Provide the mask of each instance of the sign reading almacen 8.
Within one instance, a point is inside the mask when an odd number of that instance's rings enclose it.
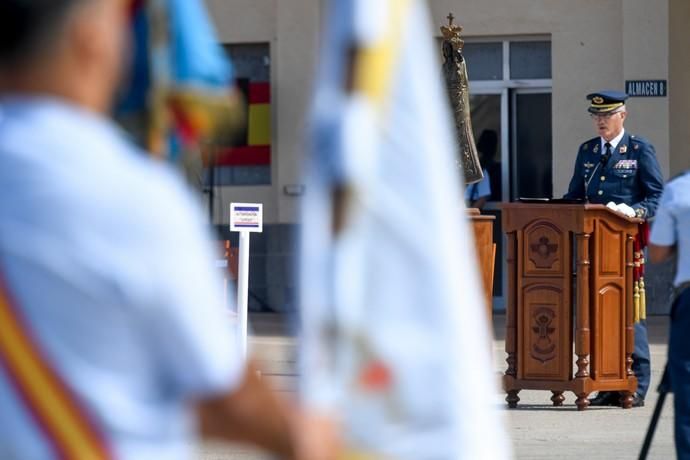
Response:
[[[667,87],[668,85],[666,80],[626,80],[625,85],[625,92],[632,97],[667,97]]]

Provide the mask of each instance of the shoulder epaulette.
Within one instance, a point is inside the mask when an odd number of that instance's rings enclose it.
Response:
[[[630,140],[632,147],[634,151],[637,151],[642,147],[649,144],[649,142],[645,139],[641,137],[634,135],[630,135]]]
[[[589,140],[588,140],[580,145],[580,150],[587,151],[589,151],[592,147],[592,145],[591,145],[594,141],[599,142],[599,138],[597,137],[598,138],[593,138]]]
[[[630,135],[630,138],[633,143],[648,144],[649,144],[649,142],[646,138],[635,135]]]

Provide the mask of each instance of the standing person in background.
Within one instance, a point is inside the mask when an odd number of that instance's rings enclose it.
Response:
[[[483,168],[488,172],[491,195],[486,201],[502,201],[501,186],[502,171],[499,150],[499,141],[497,131],[493,129],[483,129],[477,142],[477,150],[479,154]]]
[[[477,149],[482,167],[483,179],[476,183],[467,185],[465,191],[465,201],[468,208],[474,208],[483,209],[487,201],[490,201],[492,197],[498,190],[493,187],[492,183],[497,180],[500,181],[500,164],[495,163],[495,158],[497,151],[498,140],[496,131],[489,129],[484,129],[477,142]],[[497,174],[498,178],[494,178],[492,174]],[[497,164],[499,168],[497,172],[496,169]]]
[[[643,138],[627,133],[623,127],[628,113],[625,104],[627,94],[616,91],[601,91],[586,96],[591,103],[588,109],[598,136],[582,144],[579,149],[572,178],[565,198],[576,199],[585,199],[592,203],[603,204],[613,202],[617,205],[624,204],[631,208],[629,216],[648,219],[654,216],[663,190],[663,178],[653,145]],[[638,388],[633,397],[633,407],[643,407],[651,376],[650,356],[645,319],[641,319],[635,326],[635,343],[632,368],[638,380]],[[620,405],[619,393],[603,391],[590,401],[592,406],[610,406]]]
[[[288,458],[331,459],[330,427],[298,417],[259,380],[253,366],[242,363],[224,300],[203,215],[177,176],[140,153],[107,118],[120,76],[130,3],[122,0],[1,0],[0,5],[0,191],[5,199],[0,200],[0,458],[67,459],[191,459],[198,427],[206,435],[250,442]],[[310,439],[299,427],[311,425]]]
[[[677,256],[677,264],[674,285],[676,289],[676,298],[672,306],[667,368],[670,378],[671,389],[674,394],[675,441],[678,460],[690,460],[690,277],[690,203],[690,172],[687,172],[667,183],[650,236],[649,257],[651,262],[659,263],[672,257]]]

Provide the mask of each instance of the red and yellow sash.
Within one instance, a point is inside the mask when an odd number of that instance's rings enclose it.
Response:
[[[33,340],[29,331],[9,293],[4,281],[0,276],[0,368],[4,370],[14,388],[54,451],[56,458],[63,459],[95,460],[110,459],[111,455],[102,436],[96,429],[84,409],[42,354],[37,342]]]

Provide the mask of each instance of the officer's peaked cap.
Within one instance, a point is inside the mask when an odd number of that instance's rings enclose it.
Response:
[[[619,91],[607,90],[588,94],[586,98],[591,101],[588,110],[591,113],[606,113],[615,111],[624,105],[625,101],[628,97],[626,93]]]

